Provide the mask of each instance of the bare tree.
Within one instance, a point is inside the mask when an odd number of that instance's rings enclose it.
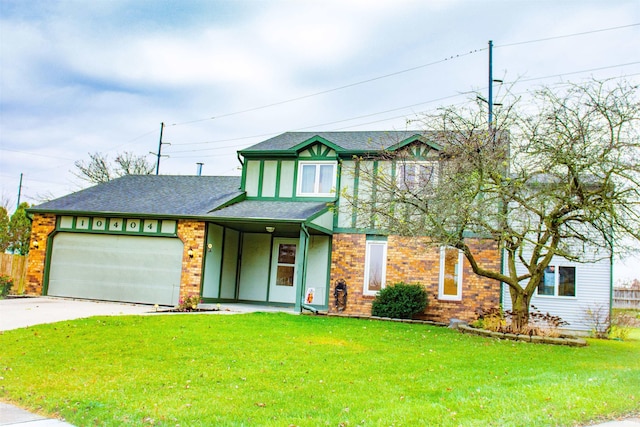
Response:
[[[74,163],[76,170],[71,172],[76,176],[86,181],[93,183],[103,183],[124,175],[148,175],[153,173],[155,166],[151,163],[143,156],[137,156],[130,152],[125,152],[118,154],[113,163],[110,163],[106,154],[98,153],[89,153],[89,161],[79,160]]]
[[[352,199],[351,204],[380,227],[399,234],[430,237],[432,244],[450,246],[461,250],[476,274],[507,284],[509,289],[514,313],[514,327],[521,329],[528,324],[530,301],[554,255],[579,262],[594,256],[608,257],[614,249],[621,255],[632,248],[619,245],[625,237],[640,240],[640,105],[637,86],[627,82],[591,81],[584,84],[573,84],[553,88],[545,87],[533,93],[529,103],[512,97],[502,101],[505,106],[496,113],[490,130],[487,125],[485,107],[479,100],[464,107],[446,107],[424,118],[425,135],[443,148],[436,159],[421,171],[414,169],[409,181],[385,168],[366,167],[373,162],[360,162],[359,179],[368,183],[376,197]],[[469,247],[469,237],[493,239],[504,253],[506,269],[486,269]],[[384,156],[399,164],[410,161],[402,153],[390,152]],[[519,261],[525,268],[526,273],[519,273],[516,267]]]

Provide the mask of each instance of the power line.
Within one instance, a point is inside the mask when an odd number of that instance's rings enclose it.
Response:
[[[297,97],[260,106],[214,116],[185,122],[171,124],[170,126],[178,126],[226,117],[255,111],[301,100],[337,91],[349,88],[406,73],[439,64],[450,60],[457,59],[486,50],[488,48],[480,48],[461,54],[453,55],[444,59],[425,64],[420,65],[383,75],[360,81],[337,87]]]
[[[17,150],[5,148],[0,148],[0,151],[7,151],[12,152],[29,155],[32,156],[38,156],[48,158],[53,158],[73,161],[73,159],[66,158],[64,157],[46,154],[47,155],[43,154],[36,153]]]
[[[172,124],[169,126],[178,126],[190,124],[242,114],[268,108],[293,102],[353,87],[406,73],[420,69],[432,66],[487,50],[487,48],[479,48],[462,54],[452,55],[444,59],[431,62],[364,80],[333,88],[272,103],[210,117]],[[579,36],[640,26],[639,22],[634,24],[612,27],[562,35],[550,37],[510,43],[494,46],[496,48],[513,46]]]
[[[349,118],[286,130],[290,132],[295,131],[301,131],[361,119],[391,112],[399,111],[447,99],[450,99],[469,94],[471,92],[462,92],[455,95],[451,95],[401,107]],[[614,68],[632,65],[640,64],[640,61],[583,70],[556,74],[540,77],[536,77],[527,79],[517,80],[514,84],[538,80],[542,80],[567,75],[572,75]],[[175,145],[204,144],[226,142],[263,137],[269,137],[277,135],[284,131],[278,131],[257,135],[196,143],[174,144]],[[406,115],[401,115],[388,117],[378,120],[370,121],[333,129],[331,130],[343,130],[402,118],[406,118]],[[246,144],[234,144],[225,146],[190,150],[185,150],[172,152],[172,154],[185,153],[194,153],[226,149],[229,148],[237,148]],[[175,158],[184,158],[197,157],[195,156],[175,156]],[[637,74],[631,74],[617,78],[631,77]],[[197,156],[200,157],[211,157],[220,156],[212,154],[207,156]],[[483,91],[486,87],[477,89]],[[421,114],[425,111],[414,113]]]
[[[541,42],[559,39],[580,36],[597,33],[616,30],[633,27],[636,26],[640,26],[640,23],[635,23],[627,25],[594,30],[583,32],[569,34],[544,38],[525,41],[511,43],[494,46],[496,48],[507,47],[519,45],[526,44]]]

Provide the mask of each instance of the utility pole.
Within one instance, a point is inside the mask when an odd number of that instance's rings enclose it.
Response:
[[[157,156],[156,173],[157,176],[159,173],[160,161],[161,157],[169,157],[167,156],[162,156],[161,152],[162,150],[162,145],[171,145],[170,143],[162,141],[163,136],[164,122],[161,122],[160,135],[158,148],[158,152],[156,153],[150,152],[150,154]]]
[[[488,46],[489,63],[488,74],[488,122],[489,130],[491,133],[493,126],[493,68],[492,64],[493,60],[492,56],[493,46],[493,41],[489,39]]]
[[[23,173],[21,173],[20,176],[19,186],[18,193],[16,210],[18,209],[20,205],[21,193],[22,183],[23,177]]]
[[[489,55],[488,62],[488,99],[484,99],[483,97],[479,96],[478,97],[482,102],[486,102],[488,106],[488,129],[490,134],[493,133],[494,128],[493,119],[493,107],[502,105],[503,104],[493,102],[493,83],[502,83],[502,80],[493,78],[493,41],[489,39],[488,46],[489,44],[488,51]]]

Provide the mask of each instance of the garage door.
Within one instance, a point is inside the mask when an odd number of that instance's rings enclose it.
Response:
[[[59,233],[54,238],[49,274],[48,295],[103,300],[169,305],[178,305],[179,289],[181,275],[183,244],[179,239],[174,238],[74,233]]]

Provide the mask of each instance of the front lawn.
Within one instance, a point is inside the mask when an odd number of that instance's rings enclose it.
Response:
[[[586,349],[494,340],[465,335],[443,328],[412,324],[314,316],[257,313],[244,315],[202,315],[198,314],[98,317],[9,331],[0,335],[0,399],[47,414],[57,414],[75,425],[125,426],[129,425],[184,426],[523,426],[575,425],[631,413],[640,407],[640,341],[591,341]]]

